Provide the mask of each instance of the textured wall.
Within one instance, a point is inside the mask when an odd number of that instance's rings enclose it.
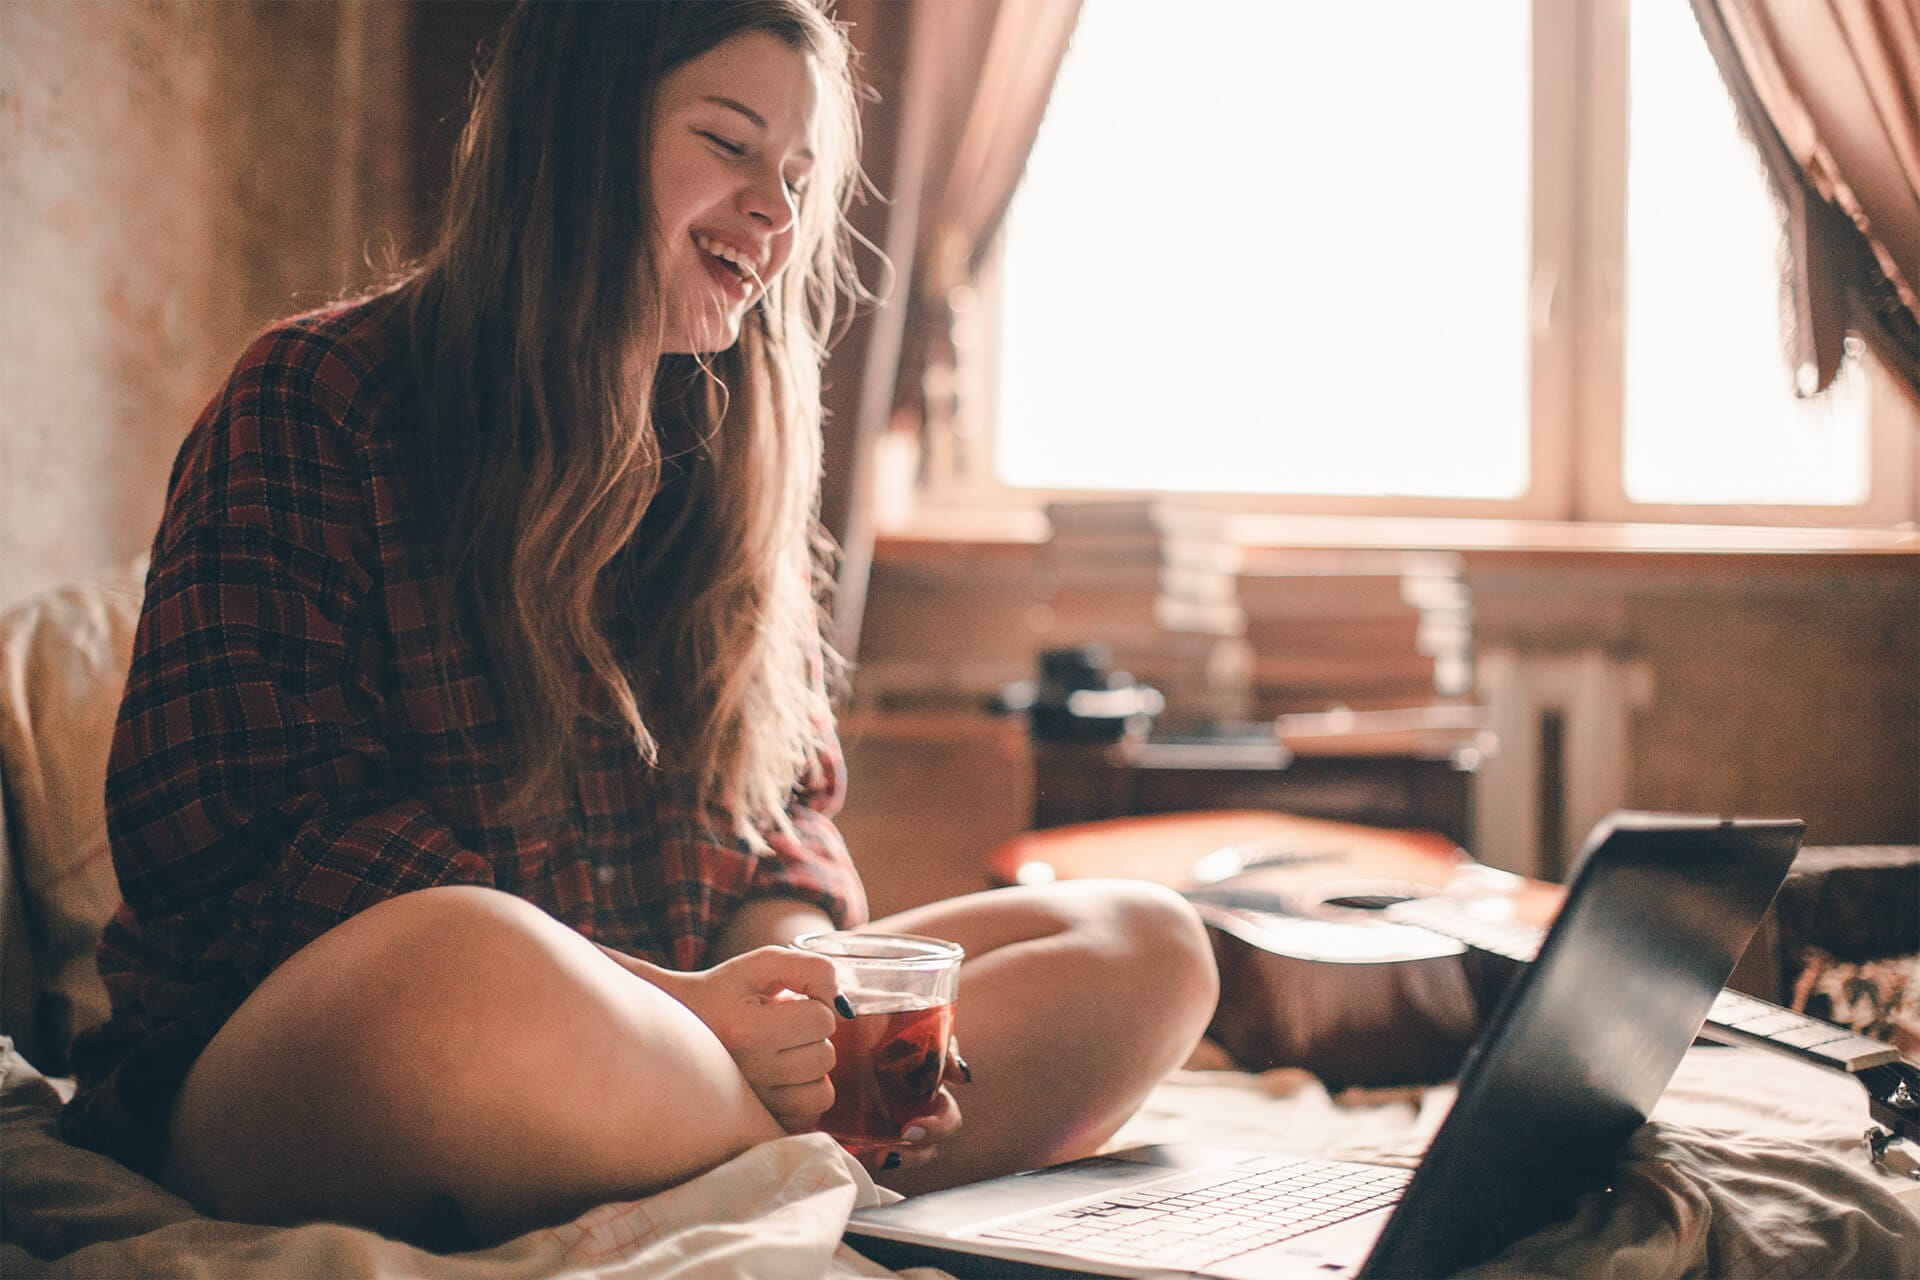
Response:
[[[1632,605],[1632,624],[1639,643],[1659,674],[1655,697],[1638,727],[1632,791],[1634,802],[1655,809],[1731,811],[1805,817],[1809,844],[1912,843],[1920,839],[1920,582],[1920,566],[1904,573],[1816,580],[1787,591],[1779,581],[1747,584],[1717,597],[1641,598]]]
[[[1805,818],[1810,844],[1912,843],[1920,839],[1920,590],[1920,565],[1911,556],[1642,557],[1523,560],[1516,556],[1469,563],[1478,644],[1542,658],[1592,652],[1638,672],[1640,687],[1627,713],[1622,803],[1643,809]]]
[[[412,247],[414,105],[406,88],[410,5],[377,4],[13,2],[0,4],[0,607],[45,585],[132,555],[147,545],[161,509],[166,473],[178,443],[250,333],[277,316],[320,303],[366,278],[365,255]]]

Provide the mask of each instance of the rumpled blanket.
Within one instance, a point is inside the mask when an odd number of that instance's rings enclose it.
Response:
[[[1603,1276],[1626,1280],[1669,1280],[1680,1277],[1920,1277],[1920,1225],[1882,1185],[1808,1144],[1676,1126],[1654,1120],[1630,1137],[1611,1189],[1583,1197],[1573,1218],[1537,1232],[1466,1276],[1481,1278]]]
[[[1869,1121],[1865,1094],[1856,1080],[1763,1050],[1702,1045],[1688,1052],[1652,1117],[1626,1144],[1612,1188],[1583,1198],[1573,1219],[1545,1228],[1465,1275],[1481,1280],[1527,1277],[1609,1277],[1618,1280],[1679,1280],[1683,1277],[1920,1278],[1920,1183],[1872,1167],[1861,1140]],[[1115,1140],[1121,1143],[1201,1139],[1291,1153],[1412,1166],[1452,1106],[1451,1086],[1330,1096],[1311,1076],[1282,1070],[1254,1076],[1228,1072],[1182,1072],[1170,1077]]]
[[[896,1274],[870,1262],[839,1241],[851,1210],[889,1198],[833,1140],[815,1133],[769,1142],[694,1180],[642,1200],[603,1205],[562,1226],[531,1232],[494,1248],[443,1257],[355,1228],[324,1223],[282,1229],[217,1221],[114,1161],[60,1142],[54,1127],[64,1089],[41,1076],[0,1038],[0,1277],[195,1277],[210,1280],[299,1276],[415,1280],[527,1280],[531,1278],[676,1280],[868,1278],[901,1274],[932,1280],[944,1273],[921,1269]]]
[[[675,1189],[641,1200],[603,1205],[562,1226],[532,1232],[492,1249],[448,1256],[430,1254],[359,1229],[327,1224],[277,1229],[219,1222],[109,1160],[60,1142],[54,1128],[65,1082],[44,1079],[0,1036],[0,1275],[8,1277],[416,1277],[420,1280],[649,1277],[759,1280],[903,1276],[935,1280],[947,1273],[925,1268],[889,1273],[840,1243],[847,1213],[890,1196],[828,1138],[805,1134],[769,1143]],[[1920,1219],[1895,1196],[1909,1186],[1869,1167],[1857,1145],[1865,1122],[1864,1098],[1855,1083],[1760,1051],[1707,1049],[1691,1052],[1650,1123],[1628,1142],[1612,1189],[1584,1198],[1574,1218],[1537,1233],[1470,1274],[1476,1277],[1920,1277]],[[1179,1072],[1164,1083],[1114,1141],[1200,1141],[1404,1164],[1416,1160],[1452,1102],[1449,1088],[1336,1099],[1298,1073]]]

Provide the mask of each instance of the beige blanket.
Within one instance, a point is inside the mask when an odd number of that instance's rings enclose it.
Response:
[[[110,1161],[59,1142],[53,1129],[65,1082],[45,1080],[0,1039],[0,1276],[205,1277],[355,1276],[527,1280],[534,1277],[840,1278],[892,1276],[839,1242],[847,1213],[888,1196],[827,1138],[810,1134],[769,1143],[679,1188],[639,1201],[604,1205],[564,1226],[533,1232],[493,1249],[443,1258],[362,1231],[334,1225],[271,1229],[218,1222]],[[1920,1222],[1894,1195],[1909,1188],[1869,1168],[1856,1146],[1865,1123],[1863,1098],[1853,1083],[1757,1052],[1703,1049],[1689,1056],[1651,1123],[1633,1138],[1612,1191],[1586,1198],[1576,1218],[1524,1241],[1479,1274],[1577,1276],[1920,1276]],[[1416,1159],[1452,1100],[1448,1090],[1337,1101],[1298,1075],[1182,1072],[1163,1084],[1115,1141],[1198,1140],[1406,1163]],[[945,1273],[918,1268],[903,1274],[929,1280]]]
[[[532,1277],[766,1278],[877,1277],[893,1275],[839,1243],[848,1213],[892,1195],[875,1187],[860,1165],[824,1135],[799,1135],[763,1145],[701,1178],[640,1201],[604,1205],[565,1225],[527,1234],[496,1248],[452,1256],[432,1255],[360,1229],[324,1224],[286,1229],[207,1220],[182,1200],[106,1158],[60,1143],[53,1130],[65,1083],[43,1079],[1,1037],[4,1090],[0,1095],[0,1276],[121,1277],[392,1277],[396,1280],[520,1280]]]

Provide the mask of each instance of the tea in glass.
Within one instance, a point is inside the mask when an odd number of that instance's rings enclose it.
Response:
[[[831,1040],[837,1057],[830,1076],[836,1096],[820,1127],[863,1160],[909,1145],[899,1135],[914,1119],[933,1113],[948,1061],[962,949],[953,943],[916,936],[840,932],[809,935],[796,940],[794,946],[830,957],[835,963],[841,991],[855,1012],[853,1017],[841,1019]]]

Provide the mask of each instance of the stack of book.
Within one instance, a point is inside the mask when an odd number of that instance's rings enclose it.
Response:
[[[1457,556],[1417,553],[1274,549],[1248,552],[1237,582],[1237,595],[1248,619],[1246,634],[1254,654],[1251,681],[1255,713],[1262,718],[1341,707],[1356,709],[1417,706],[1472,693],[1471,606]]]
[[[1048,505],[1052,534],[1042,554],[1039,628],[1048,648],[1098,644],[1106,647],[1113,668],[1159,690],[1166,702],[1160,721],[1163,726],[1188,727],[1244,718],[1248,714],[1251,653],[1245,640],[1246,617],[1235,594],[1240,552],[1221,513],[1159,500],[1112,500]]]

